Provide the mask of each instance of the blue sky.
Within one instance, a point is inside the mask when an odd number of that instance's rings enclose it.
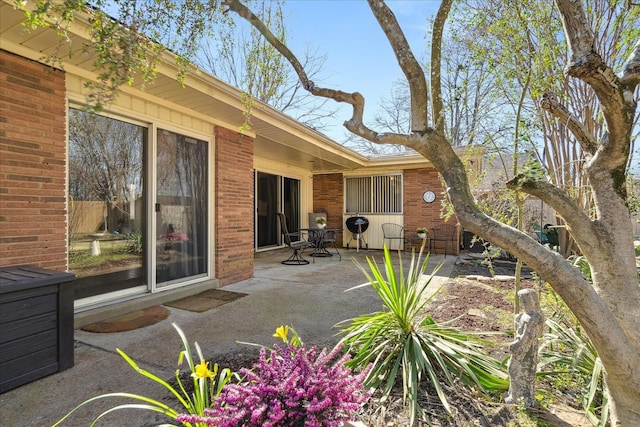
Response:
[[[366,115],[369,119],[375,114],[382,96],[389,96],[394,81],[403,76],[387,40],[370,10],[366,0],[287,0],[285,7],[288,45],[296,55],[301,55],[307,45],[318,49],[318,54],[327,56],[322,76],[326,77],[321,85],[350,92],[358,91],[366,97]],[[428,27],[428,19],[435,16],[440,0],[392,0],[387,3],[396,16],[414,53],[418,59],[424,58],[426,52],[426,38]],[[335,128],[325,133],[342,142],[343,127],[342,122],[350,117],[350,108],[345,110],[336,116]]]

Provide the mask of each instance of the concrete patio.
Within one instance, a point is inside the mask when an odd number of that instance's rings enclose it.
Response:
[[[130,392],[161,399],[168,395],[164,388],[134,372],[114,350],[120,348],[146,369],[167,380],[175,376],[178,354],[182,348],[181,342],[171,323],[175,323],[182,328],[191,344],[197,340],[207,359],[215,363],[216,357],[234,352],[255,350],[236,341],[273,345],[277,340],[271,336],[278,325],[293,325],[306,343],[326,347],[333,346],[338,340],[335,324],[349,318],[381,309],[380,301],[371,288],[364,288],[348,292],[344,291],[365,281],[363,274],[354,264],[354,260],[365,266],[367,255],[382,263],[382,251],[342,250],[342,262],[336,257],[320,258],[308,265],[286,266],[279,262],[289,256],[288,250],[279,250],[255,254],[255,277],[222,288],[248,294],[243,298],[202,313],[196,313],[173,308],[168,318],[156,324],[132,331],[106,334],[99,334],[75,330],[75,367],[23,386],[0,395],[0,426],[45,426],[53,424],[79,403],[96,395],[112,392]],[[111,426],[145,426],[171,421],[143,410],[123,410],[105,417],[96,425]],[[94,402],[76,413],[63,424],[69,426],[89,425],[94,418],[104,410],[114,406],[116,401],[112,399]],[[441,263],[445,262],[433,280],[432,290],[447,281],[456,260],[455,256],[434,255],[430,258],[428,272]],[[403,252],[403,263],[408,264],[411,255]]]

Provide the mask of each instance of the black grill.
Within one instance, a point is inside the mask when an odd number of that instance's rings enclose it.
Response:
[[[350,217],[346,220],[346,226],[348,230],[352,233],[352,237],[350,241],[347,245],[348,250],[352,241],[356,239],[356,247],[359,251],[361,239],[364,243],[367,250],[368,249],[368,245],[365,240],[363,234],[369,226],[369,220],[365,217],[357,215]]]

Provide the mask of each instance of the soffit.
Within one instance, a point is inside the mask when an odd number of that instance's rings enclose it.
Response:
[[[343,147],[316,131],[265,105],[260,105],[254,109],[249,134],[255,137],[254,156],[309,169],[315,172],[347,170],[363,167],[368,161],[365,157]],[[176,80],[177,70],[168,53],[167,60],[160,65],[157,78],[151,83],[134,82],[132,88],[144,91],[145,95],[161,100],[168,108],[172,104],[191,110],[210,118],[212,122],[233,129],[239,129],[244,122],[243,106],[239,90],[195,68],[182,85]],[[94,75],[93,58],[81,49],[88,39],[86,28],[80,20],[72,25],[71,45],[74,52],[71,57],[67,58],[70,49],[50,30],[38,29],[27,33],[21,25],[22,12],[13,8],[11,0],[1,0],[0,5],[0,32],[1,48],[37,61],[49,55],[58,53],[58,57],[65,58],[65,69]]]

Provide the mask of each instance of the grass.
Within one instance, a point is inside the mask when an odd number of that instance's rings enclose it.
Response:
[[[138,264],[140,261],[140,254],[131,253],[127,251],[127,245],[122,245],[118,246],[101,248],[101,254],[96,256],[91,255],[90,250],[86,249],[73,250],[69,252],[69,267],[70,271],[74,272],[78,275],[83,276],[87,276],[104,273],[114,266],[119,266],[127,264]]]

